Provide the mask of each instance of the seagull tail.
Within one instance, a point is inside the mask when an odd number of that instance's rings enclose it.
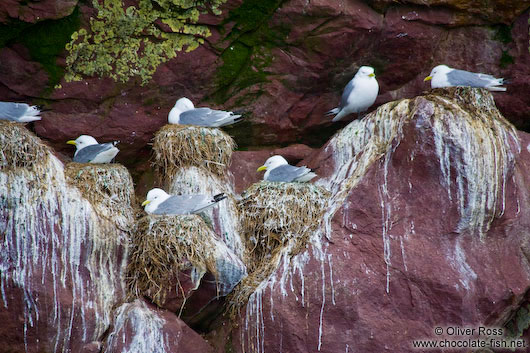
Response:
[[[227,196],[223,193],[219,193],[221,194],[214,195],[213,198],[213,202],[216,203],[222,200],[227,198]]]
[[[490,91],[503,92],[507,90],[505,87],[491,86],[487,86],[489,87],[485,87]]]
[[[332,109],[325,113],[325,116],[329,116],[338,114],[340,110],[340,108],[339,107],[335,107],[337,108]]]

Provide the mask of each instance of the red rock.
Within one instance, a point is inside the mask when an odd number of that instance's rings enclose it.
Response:
[[[487,20],[494,23],[501,23],[510,24],[521,12],[526,10],[530,4],[530,2],[526,0],[517,2],[508,1],[504,0],[492,1],[485,3],[479,0],[470,1],[454,0],[430,0],[426,1],[422,0],[408,0],[405,2],[418,5],[425,5],[431,7],[439,7],[443,9],[448,8],[456,9]],[[378,8],[382,8],[395,4],[390,0],[377,0],[372,2],[372,5]]]
[[[519,133],[520,153],[509,131],[502,139],[506,155],[497,161],[505,163],[502,186],[489,197],[498,201],[492,210],[486,206],[484,216],[494,215],[494,220],[481,239],[478,229],[464,228],[472,225],[471,219],[462,218],[457,200],[459,173],[470,173],[461,187],[469,193],[482,165],[485,173],[491,171],[487,151],[491,148],[487,139],[478,139],[465,147],[466,134],[489,133],[487,128],[472,132],[450,128],[443,138],[449,153],[450,182],[448,191],[437,138],[440,131],[433,119],[450,119],[457,126],[465,126],[460,115],[437,110],[430,98],[419,97],[400,105],[401,112],[412,111],[411,119],[392,131],[390,119],[401,119],[392,112],[380,115],[387,122],[374,122],[378,128],[358,124],[349,126],[351,133],[339,142],[331,142],[306,164],[320,166],[317,172],[327,177],[318,182],[334,190],[330,207],[336,207],[336,213],[328,210],[329,228],[325,226],[313,237],[309,250],[289,260],[287,256],[268,284],[252,296],[231,336],[233,351],[288,352],[320,351],[325,352],[412,352],[412,340],[441,338],[433,332],[435,327],[456,327],[502,326],[519,305],[530,287],[530,273],[526,265],[527,235],[530,229],[529,181],[527,170],[530,166],[530,134]],[[482,145],[478,149],[478,161],[466,160],[464,156],[477,142]],[[487,102],[480,109],[491,109],[493,100],[481,92],[476,101]],[[341,202],[340,185],[350,188]],[[475,115],[475,129],[482,124],[480,115]],[[350,180],[336,171],[344,166]],[[355,158],[348,150],[359,148]],[[479,169],[466,169],[477,162]],[[494,120],[494,110],[485,117]],[[468,200],[467,207],[477,207]],[[485,183],[494,183],[487,176]],[[369,146],[380,147],[370,151]],[[461,93],[455,97],[468,97]]]
[[[35,23],[43,20],[60,19],[71,14],[76,6],[78,1],[76,0],[45,0],[28,2],[20,0],[5,0],[0,3],[0,23],[9,23],[9,21],[13,19],[31,23]]]
[[[113,353],[126,352],[153,352],[161,350],[170,353],[184,352],[189,353],[203,353],[212,352],[211,346],[198,334],[191,329],[173,313],[163,310],[157,309],[153,306],[141,300],[136,301],[124,304],[116,310],[117,314],[105,348],[105,352]]]

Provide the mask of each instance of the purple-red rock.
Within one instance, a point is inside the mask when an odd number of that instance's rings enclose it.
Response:
[[[307,251],[290,259],[287,255],[272,278],[252,296],[231,336],[234,351],[338,352],[343,351],[411,353],[414,339],[456,339],[448,335],[437,336],[433,328],[451,326],[477,328],[481,326],[502,327],[518,309],[530,287],[530,273],[527,262],[530,227],[530,198],[528,169],[530,165],[530,135],[517,133],[497,115],[491,96],[483,91],[436,91],[445,101],[428,96],[386,105],[363,121],[351,124],[310,160],[304,161],[309,165],[321,167],[316,171],[325,177],[316,183],[331,188],[333,195],[320,232],[315,234]],[[500,154],[489,154],[493,149]]]
[[[104,351],[111,353],[127,352],[131,353],[152,352],[163,352],[174,353],[178,352],[189,353],[205,353],[212,352],[211,346],[198,334],[190,328],[175,314],[164,310],[158,309],[152,305],[141,300],[137,300],[131,303],[122,304],[116,311],[116,315]]]
[[[0,4],[0,23],[9,23],[10,20],[19,20],[24,22],[33,23],[45,20],[51,20],[60,19],[71,14],[78,2],[78,0],[43,0],[35,1],[13,0],[3,0]]]

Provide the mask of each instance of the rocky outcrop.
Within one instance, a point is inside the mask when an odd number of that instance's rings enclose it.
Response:
[[[312,237],[308,250],[292,258],[287,251],[276,273],[252,295],[231,337],[234,351],[268,352],[279,351],[300,352],[315,351],[410,352],[414,340],[439,338],[433,331],[436,326],[476,327],[480,325],[502,327],[522,302],[530,285],[527,248],[530,231],[528,177],[526,170],[530,166],[529,135],[515,131],[497,112],[490,94],[480,90],[454,89],[384,105],[360,121],[353,122],[335,136],[308,164],[314,166],[322,177],[317,183],[333,191],[323,225]]]
[[[108,353],[114,353],[173,352],[206,353],[212,352],[211,346],[177,317],[171,313],[157,309],[147,303],[139,300],[133,302],[124,304],[117,309],[112,328],[109,334],[107,342],[103,350]]]
[[[51,150],[22,126],[14,123],[0,122],[0,131],[2,146],[0,169],[0,233],[2,237],[0,256],[0,284],[2,300],[0,307],[0,319],[3,323],[0,333],[3,351],[32,352],[83,352],[86,347],[99,344],[112,319],[112,308],[125,299],[124,279],[127,256],[127,244],[132,218],[131,200],[134,196],[130,176],[125,168],[118,166],[105,169],[100,174],[113,173],[113,179],[104,180],[105,188],[101,190],[96,177],[83,179],[87,186],[81,191],[71,183],[61,163],[52,155]],[[94,199],[91,204],[82,193],[88,188]],[[119,210],[112,207],[119,204]]]
[[[206,15],[199,20],[209,25],[212,33],[206,44],[189,53],[182,52],[175,58],[160,66],[152,81],[144,87],[134,80],[127,83],[115,83],[109,79],[88,78],[81,82],[68,83],[60,79],[66,53],[62,51],[38,52],[34,43],[38,41],[44,47],[51,45],[46,38],[31,39],[43,31],[71,31],[53,41],[54,45],[62,40],[66,43],[74,27],[65,25],[24,31],[24,36],[7,37],[0,54],[5,69],[0,68],[0,93],[4,100],[24,100],[44,102],[51,109],[35,127],[38,134],[48,140],[60,151],[69,151],[63,142],[84,133],[91,133],[100,141],[121,140],[123,149],[117,159],[129,167],[144,162],[149,155],[147,145],[155,132],[166,122],[167,114],[178,97],[187,96],[200,105],[246,111],[246,122],[227,130],[241,147],[262,147],[302,143],[312,146],[320,146],[343,125],[332,125],[322,114],[338,103],[342,89],[361,64],[374,65],[381,89],[377,104],[415,96],[429,88],[422,80],[436,64],[445,63],[458,68],[490,73],[512,80],[507,92],[495,94],[501,112],[519,128],[528,129],[528,114],[530,102],[527,94],[530,71],[527,34],[528,1],[509,2],[411,1],[401,5],[388,1],[379,1],[373,8],[361,1],[306,1],[268,2],[266,6],[256,7],[252,0],[226,2],[221,16]],[[72,16],[77,16],[77,26],[84,25],[94,10],[83,2]]]

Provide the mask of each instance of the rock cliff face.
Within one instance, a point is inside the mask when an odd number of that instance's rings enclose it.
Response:
[[[0,42],[0,94],[4,100],[20,100],[44,103],[53,110],[34,126],[38,134],[52,143],[58,150],[71,152],[63,145],[65,140],[89,132],[101,140],[121,140],[123,145],[118,160],[127,165],[143,161],[148,155],[146,147],[154,132],[164,124],[168,113],[177,98],[187,96],[197,104],[229,109],[241,109],[247,111],[247,122],[229,130],[240,146],[247,148],[298,143],[320,146],[338,129],[321,115],[337,104],[343,87],[360,65],[374,65],[381,88],[378,104],[418,95],[429,87],[422,80],[435,65],[442,63],[468,70],[491,73],[511,80],[508,92],[495,95],[500,111],[519,128],[528,129],[530,59],[528,53],[528,1],[507,2],[427,1],[410,1],[400,5],[390,1],[380,1],[369,4],[361,1],[304,1],[300,0],[256,2],[252,0],[234,1],[225,3],[221,17],[205,15],[198,21],[209,25],[212,35],[205,44],[190,53],[182,53],[159,68],[152,81],[144,87],[134,80],[128,83],[114,83],[111,79],[88,78],[82,82],[68,83],[61,79],[66,52],[62,49],[73,30],[86,25],[94,11],[85,1],[76,5],[79,10],[73,11],[76,2],[41,1],[37,5],[14,1],[4,6]],[[58,13],[68,17],[56,21],[41,19],[56,18]],[[41,36],[42,32],[56,34],[50,38]]]
[[[323,178],[316,183],[328,188],[332,194],[322,228],[314,234],[307,251],[292,258],[286,253],[276,273],[252,295],[231,338],[234,352],[303,352],[312,351],[411,352],[413,340],[436,338],[434,326],[503,326],[524,299],[530,283],[528,268],[528,236],[530,228],[528,204],[529,135],[515,131],[496,111],[490,94],[476,90],[457,89],[385,104],[361,121],[355,121],[335,136],[310,162]]]
[[[119,84],[107,78],[90,78],[74,83],[64,82],[65,46],[72,33],[96,14],[89,1],[9,1],[0,3],[0,100],[38,103],[50,108],[39,122],[29,126],[37,136],[14,124],[0,124],[0,321],[0,352],[57,352],[410,352],[413,339],[436,338],[434,326],[502,326],[528,338],[530,231],[530,135],[520,130],[530,130],[530,65],[528,27],[530,1],[371,1],[349,0],[227,1],[220,16],[202,15],[199,20],[213,32],[204,45],[162,64],[150,83],[142,87],[137,80]],[[146,297],[130,301],[125,296],[125,268],[130,255],[128,242],[137,217],[132,179],[123,166],[89,170],[60,163],[74,153],[63,143],[87,132],[102,141],[121,140],[119,159],[134,177],[138,196],[157,184],[149,162],[153,134],[163,126],[177,97],[188,96],[198,105],[245,111],[246,121],[225,130],[240,147],[232,156],[230,171],[219,177],[190,166],[176,169],[170,178],[162,172],[162,181],[170,192],[225,192],[230,197],[209,213],[213,229],[237,257],[244,257],[246,232],[242,230],[237,195],[262,177],[256,170],[271,154],[283,154],[290,162],[314,168],[319,176],[316,185],[331,192],[320,227],[294,249],[288,245],[273,255],[278,264],[235,314],[231,297],[216,301],[209,311],[197,316],[194,305],[179,318],[175,313],[184,300],[173,291],[165,308],[156,308]],[[338,103],[342,89],[360,65],[374,65],[381,90],[373,111],[361,120],[332,124],[321,115]],[[463,88],[430,91],[422,79],[439,63],[511,79],[506,93],[493,93]],[[216,287],[209,282],[193,294],[198,307],[217,297]],[[103,189],[83,186],[88,177]],[[185,290],[196,291],[191,282]]]

